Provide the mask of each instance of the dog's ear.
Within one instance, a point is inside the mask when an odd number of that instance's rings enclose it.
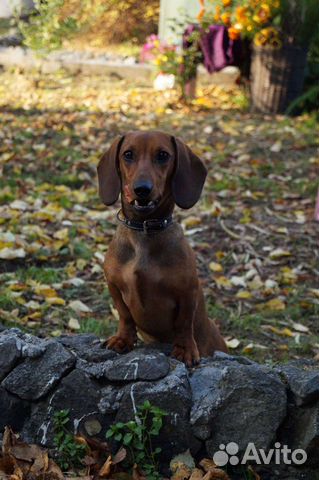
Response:
[[[192,152],[190,148],[183,143],[180,139],[173,137],[173,141],[175,148],[176,162],[175,171],[172,182],[172,191],[175,202],[180,208],[187,209],[192,207],[199,199],[203,188],[207,173],[206,168],[200,159]]]
[[[97,168],[99,187],[99,194],[103,203],[107,205],[111,205],[115,203],[120,193],[121,186],[121,182],[119,173],[118,156],[121,145],[124,139],[124,136],[118,136],[111,145],[108,151],[104,153],[100,160]]]

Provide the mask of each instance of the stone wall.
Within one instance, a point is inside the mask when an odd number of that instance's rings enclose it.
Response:
[[[273,367],[258,364],[245,357],[239,357],[218,353],[207,359],[203,359],[197,368],[188,371],[183,364],[169,357],[169,347],[139,347],[124,356],[103,348],[98,338],[90,334],[64,336],[58,339],[45,340],[23,333],[16,328],[0,332],[0,436],[6,424],[21,433],[24,440],[52,447],[54,434],[52,423],[53,413],[62,409],[70,409],[70,416],[75,433],[104,438],[107,428],[115,422],[133,419],[137,406],[148,400],[168,412],[165,423],[158,440],[163,450],[162,461],[167,463],[174,455],[189,449],[194,456],[200,453],[212,457],[222,444],[236,442],[239,447],[239,457],[244,451],[248,443],[253,441],[257,449],[269,449],[276,440],[294,449],[299,448],[306,450],[308,457],[307,465],[318,466],[319,429],[319,369],[310,361],[294,361],[284,365]]]

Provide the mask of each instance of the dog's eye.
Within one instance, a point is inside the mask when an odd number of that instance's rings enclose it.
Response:
[[[133,152],[130,150],[124,152],[124,157],[127,162],[131,162],[133,159]]]
[[[165,151],[160,151],[157,155],[156,159],[158,163],[162,165],[167,163],[170,157],[170,155]]]

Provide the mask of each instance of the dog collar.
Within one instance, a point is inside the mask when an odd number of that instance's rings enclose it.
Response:
[[[131,220],[127,219],[121,209],[117,214],[117,220],[128,228],[134,230],[143,232],[146,234],[159,232],[166,229],[168,227],[173,223],[172,215],[160,220],[156,219],[152,219],[141,222],[135,220]]]

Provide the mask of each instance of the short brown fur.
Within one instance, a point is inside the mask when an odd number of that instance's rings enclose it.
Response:
[[[133,349],[137,339],[137,330],[146,342],[156,341],[174,344],[172,355],[190,366],[199,362],[200,357],[212,355],[215,350],[227,351],[225,343],[214,323],[207,318],[202,289],[197,276],[195,256],[184,236],[181,226],[174,222],[167,228],[155,233],[146,233],[132,230],[123,225],[119,225],[110,245],[105,258],[104,269],[110,292],[119,315],[118,333],[107,341],[108,347],[121,353]],[[167,218],[173,211],[175,203],[183,208],[190,208],[199,198],[206,176],[206,170],[199,158],[181,141],[161,132],[132,132],[122,137],[118,137],[100,161],[98,168],[100,197],[108,205],[113,204],[121,192],[122,211],[126,218],[138,221]],[[149,212],[138,212],[133,206],[135,200],[134,185],[140,179],[150,181],[153,186],[149,199],[156,202],[154,209]],[[167,162],[159,163],[158,156],[163,150],[170,156]],[[124,154],[128,151],[132,152],[133,160],[128,162]]]

